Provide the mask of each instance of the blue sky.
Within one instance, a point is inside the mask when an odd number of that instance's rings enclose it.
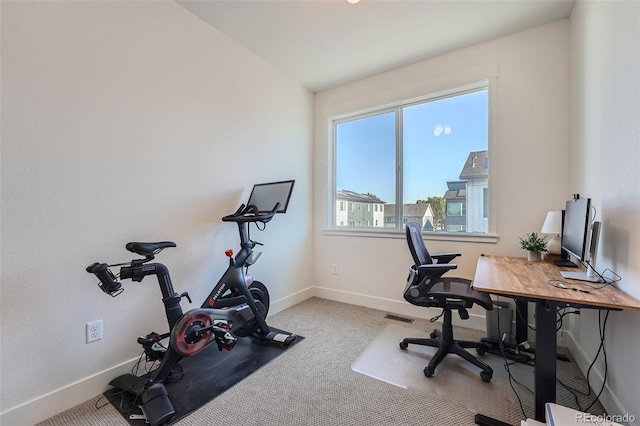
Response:
[[[470,152],[488,149],[488,91],[482,90],[403,108],[404,203],[414,203],[419,199],[425,199],[430,196],[443,196],[446,190],[446,181],[459,180],[459,174]],[[374,194],[387,203],[395,203],[395,173],[396,154],[395,137],[395,111],[338,124],[336,135],[336,188]]]

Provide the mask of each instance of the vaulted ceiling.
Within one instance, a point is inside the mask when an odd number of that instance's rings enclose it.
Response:
[[[181,5],[229,37],[253,52],[312,91],[317,92],[342,84],[513,33],[568,17],[574,5],[574,0],[459,0],[362,0],[355,5],[343,0],[290,0],[286,1],[264,0],[260,1],[240,0],[177,0]]]

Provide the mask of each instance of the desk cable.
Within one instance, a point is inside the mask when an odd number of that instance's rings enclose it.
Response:
[[[600,347],[586,374],[587,384],[587,393],[581,391],[564,384],[561,380],[556,378],[556,382],[558,383],[574,396],[577,407],[586,412],[593,406],[603,392],[606,381],[607,371],[607,363],[606,354],[604,346],[604,334],[609,312],[608,310],[603,323],[600,315]],[[586,409],[582,408],[578,398],[578,394],[589,396],[591,392],[591,387],[589,383],[590,372],[596,361],[599,355],[602,350],[605,361],[605,379],[597,396]],[[522,415],[527,418],[520,396],[514,386],[513,382],[521,386],[531,394],[535,394],[532,390],[524,384],[515,379],[510,369],[510,366],[519,363],[534,367],[534,365],[528,362],[516,361],[509,361],[506,356],[505,349],[505,341],[508,335],[515,337],[512,332],[503,333],[499,343],[504,362],[504,367],[508,374],[509,383],[519,403]],[[557,310],[558,317],[556,330],[561,330],[564,317],[570,314],[580,314],[579,310],[566,311],[567,308],[561,308]],[[522,346],[526,348],[527,341],[517,344],[516,349]],[[520,311],[516,308],[520,319],[524,320]],[[528,321],[524,321],[530,328],[534,330],[536,329],[528,325]],[[498,329],[500,322],[498,311]]]
[[[580,315],[580,311],[581,310],[577,309],[571,311],[567,311],[568,307],[563,307],[558,309],[557,313],[559,317],[557,318],[556,323],[556,332],[557,332],[563,329],[563,320],[565,316],[572,314]]]
[[[572,285],[575,284],[580,284],[578,283],[570,283],[566,281],[560,280],[551,279],[547,281],[547,285],[548,284],[556,288],[566,290],[570,290],[585,293],[592,293],[588,290],[587,290],[580,288],[565,285],[568,284]]]
[[[571,284],[582,285],[597,290],[603,288],[621,281],[622,277],[614,271],[609,268],[604,269],[602,273],[600,273],[593,267],[589,261],[584,262],[580,261],[583,267],[588,268],[594,271],[599,278],[601,282],[596,283],[600,285],[594,285],[588,282],[575,282]],[[613,278],[605,277],[608,271],[614,276]]]
[[[514,382],[522,387],[533,395],[535,392],[524,384],[515,379],[510,369],[510,366],[518,363],[527,365],[532,367],[536,367],[529,362],[523,361],[508,361],[506,355],[504,342],[509,334],[515,338],[514,333],[504,333],[500,342],[500,347],[504,361],[504,367],[508,374],[509,384],[518,400],[523,417],[527,418],[521,399],[517,391],[513,385]],[[562,326],[564,316],[571,314],[579,314],[580,310],[565,311],[566,308],[561,308],[556,311],[559,316],[556,321],[557,326],[556,331],[563,327]],[[516,312],[520,319],[526,324],[528,328],[535,331],[535,327],[529,326],[529,321],[523,317],[516,304]],[[528,349],[528,341],[527,341],[517,343],[516,349],[517,351],[521,347]],[[568,389],[570,393],[572,393],[577,400],[576,394]],[[498,329],[500,323],[498,310]]]
[[[556,381],[574,395],[575,401],[580,410],[586,412],[598,401],[605,387],[607,378],[608,367],[606,351],[604,343],[606,326],[610,311],[608,309],[603,320],[602,315],[602,310],[599,310],[599,328],[600,344],[598,350],[587,371],[586,377],[587,381],[587,391],[586,393],[570,387],[558,379]],[[600,390],[588,407],[582,408],[578,399],[578,393],[586,397],[591,394],[590,377],[590,373],[602,351],[605,365],[604,379]],[[549,280],[548,284],[561,289],[577,291],[584,293],[591,293],[591,291],[574,287],[567,287],[564,281],[558,280]],[[596,290],[612,284],[620,280],[620,276],[609,270],[618,277],[615,281],[605,281],[605,284],[597,286],[587,283],[570,283],[573,285],[579,284],[584,285]],[[564,317],[569,314],[580,314],[580,310],[576,311],[562,312],[558,320],[559,323],[556,328],[556,332],[562,328],[562,321]],[[603,280],[602,275],[598,274]]]
[[[588,261],[584,262],[581,262],[584,267],[593,270],[599,278],[600,282],[596,283],[577,281],[568,282],[568,281],[552,279],[547,282],[548,284],[560,289],[565,289],[585,293],[590,293],[594,290],[598,290],[621,281],[622,277],[614,271],[608,268],[607,268],[601,273],[597,272]],[[604,277],[609,272],[615,277]],[[587,287],[588,289],[582,288]]]
[[[504,367],[508,374],[509,384],[515,395],[518,401],[523,417],[524,419],[528,418],[525,412],[523,404],[520,397],[513,384],[514,382],[520,385],[533,394],[531,390],[523,384],[517,381],[513,376],[511,372],[509,366],[520,361],[509,362],[506,356],[505,347],[505,342],[504,342],[508,335],[513,334],[512,332],[502,334],[500,328],[500,309],[497,309],[497,317],[498,333],[501,337],[499,340],[499,345],[500,349],[504,362]],[[497,296],[497,302],[499,303],[501,297]],[[524,362],[524,364],[531,365],[531,364]],[[520,345],[518,343],[517,349]]]
[[[522,322],[527,325],[528,329],[535,331],[535,327],[534,327],[528,323],[530,322],[522,316],[522,313],[518,307],[517,303],[516,306],[516,313]],[[527,342],[522,342],[521,345]]]
[[[607,310],[603,320],[602,315],[602,310],[599,310],[599,328],[600,344],[598,350],[587,371],[586,377],[587,383],[587,391],[585,392],[578,390],[567,385],[558,379],[555,380],[571,393],[574,397],[576,404],[581,411],[587,412],[599,399],[606,385],[608,370],[608,366],[606,350],[604,343],[606,327],[610,311]],[[582,407],[578,398],[578,394],[587,397],[591,395],[590,377],[590,373],[602,351],[605,367],[603,382],[599,391],[590,404],[585,408]]]

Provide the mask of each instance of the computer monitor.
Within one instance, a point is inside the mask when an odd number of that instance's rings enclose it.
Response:
[[[590,210],[591,200],[588,198],[575,198],[567,201],[565,211],[561,245],[563,249],[576,258],[583,262],[587,261],[587,247],[588,233],[590,221]]]
[[[294,184],[294,179],[285,181],[257,184],[253,186],[247,205],[255,205],[260,213],[266,213],[272,211],[275,206],[278,202],[281,203],[276,213],[286,213],[286,212]]]
[[[577,197],[567,201],[564,216],[562,236],[562,249],[582,262],[586,262],[588,267],[586,272],[560,272],[564,278],[596,282],[600,282],[600,277],[594,270],[597,254],[600,226],[600,222],[591,222],[591,200],[588,198],[581,198]]]

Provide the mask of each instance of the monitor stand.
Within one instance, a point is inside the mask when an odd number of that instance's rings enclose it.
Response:
[[[578,266],[577,264],[569,260],[561,259],[557,261],[555,261],[555,263],[557,266],[568,267],[577,268]]]
[[[579,266],[578,265],[570,260],[570,257],[568,253],[565,249],[561,249],[560,259],[554,262],[557,266],[568,267],[573,267],[577,268]]]
[[[562,278],[584,281],[593,282],[595,283],[602,282],[602,279],[590,269],[586,272],[577,272],[561,271]]]

